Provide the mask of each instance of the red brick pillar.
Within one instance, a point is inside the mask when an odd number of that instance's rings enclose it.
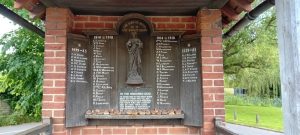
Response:
[[[67,37],[67,33],[71,30],[72,26],[73,16],[71,12],[67,9],[57,8],[48,8],[46,11],[46,28],[45,45],[44,68],[44,78],[43,93],[42,110],[42,114],[43,118],[52,117],[53,119],[53,134],[57,135],[62,134],[66,134],[66,130],[64,125],[65,121],[65,108],[66,86],[66,57]]]
[[[222,40],[222,29],[221,14],[220,10],[210,9],[206,9],[198,12],[197,19],[197,30],[201,36],[201,51],[202,67],[203,89],[203,99],[204,125],[202,131],[202,135],[214,135],[214,119],[216,116],[224,118],[225,111],[224,108],[224,81],[223,74],[224,76],[223,67],[223,63]]]

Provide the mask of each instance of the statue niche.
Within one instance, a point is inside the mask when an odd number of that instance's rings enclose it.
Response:
[[[139,84],[143,84],[144,82],[141,76],[141,72],[142,64],[141,66],[142,61],[141,57],[143,45],[142,41],[136,36],[138,34],[135,32],[133,32],[131,33],[132,37],[127,41],[126,46],[128,50],[129,58],[129,69],[127,77],[127,79],[126,83],[129,84],[134,84],[138,85]]]

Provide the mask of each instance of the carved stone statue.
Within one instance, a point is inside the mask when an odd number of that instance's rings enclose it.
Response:
[[[126,83],[129,84],[142,84],[144,83],[142,78],[141,75],[141,57],[143,45],[142,41],[140,39],[136,38],[135,34],[133,34],[133,38],[129,39],[126,44],[128,50],[129,56],[129,70]]]

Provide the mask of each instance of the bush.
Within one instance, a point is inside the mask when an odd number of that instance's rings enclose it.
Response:
[[[44,55],[43,51],[44,51],[43,39],[37,35],[24,29],[21,28],[6,34],[0,37],[0,45],[2,45],[2,48],[0,48],[0,99],[6,100],[10,105],[13,112],[17,112],[22,115],[25,115],[37,118],[41,118],[41,108],[42,94],[43,72]]]
[[[44,39],[38,35],[24,28],[19,28],[15,30],[0,36],[0,99],[6,100],[9,104],[14,114],[2,116],[0,119],[0,124],[10,125],[14,124],[18,124],[26,122],[30,122],[41,119],[41,110],[42,92],[43,74],[44,52]],[[21,10],[15,12],[27,20],[39,28],[44,29],[44,23],[40,20],[30,21],[28,12]],[[1,3],[7,7],[13,9],[13,1],[9,0],[2,0]]]
[[[280,98],[272,98],[274,99],[268,98],[255,97],[247,96],[238,96],[226,94],[225,97],[225,104],[228,105],[235,105],[252,106],[263,106],[267,107],[269,106],[280,107],[282,106],[282,102]]]
[[[37,122],[41,120],[38,118],[32,117],[27,115],[23,115],[18,113],[14,113],[10,115],[0,115],[0,126],[16,125],[19,124],[33,122]]]

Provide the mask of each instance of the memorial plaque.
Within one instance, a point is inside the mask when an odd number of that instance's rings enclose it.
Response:
[[[87,61],[88,57],[87,54],[87,50],[83,44],[79,42],[78,43],[74,43],[76,44],[70,48],[70,76],[69,81],[72,83],[88,83],[88,81],[86,77],[87,73]]]
[[[183,119],[184,125],[200,126],[202,121],[201,82],[199,64],[200,41],[198,37],[192,36],[183,36],[181,32],[176,32],[154,31],[151,24],[144,16],[133,14],[120,19],[115,30],[92,31],[84,33],[88,36],[70,36],[68,39],[68,69],[67,98],[66,125],[70,127],[83,125],[89,122],[96,123],[101,123],[94,120],[114,120],[123,119],[125,124],[134,123],[129,119],[141,119],[142,124],[148,122],[142,120],[157,119],[178,119]],[[115,123],[120,124],[119,121],[109,121],[110,124]]]
[[[66,100],[67,98],[66,115],[66,126],[68,127],[85,125],[87,122],[84,116],[85,111],[89,108],[89,102],[90,80],[90,61],[89,57],[90,52],[87,38],[84,36],[69,34],[68,37],[69,41],[68,42],[67,58],[68,62],[67,71],[68,78],[67,79],[67,93]]]
[[[118,42],[117,55],[119,55],[117,59],[118,63],[118,82],[117,86],[118,88],[119,111],[130,110],[149,110],[154,108],[155,87],[155,77],[153,73],[155,67],[155,63],[154,59],[155,55],[153,52],[155,48],[153,45],[153,39],[150,35],[151,30],[147,23],[143,20],[136,18],[124,20],[124,22],[120,24],[119,31]]]
[[[119,98],[119,107],[121,111],[130,110],[150,110],[152,106],[153,100],[152,93],[153,89],[149,88],[123,88],[120,93]]]
[[[179,59],[177,53],[178,53],[179,45],[179,40],[178,36],[172,35],[163,35],[161,36],[156,36],[155,38],[156,54],[156,78],[157,102],[158,108],[167,109],[171,109],[178,108],[179,106],[180,101],[179,92],[179,85],[178,80],[179,76],[178,72],[179,64]]]
[[[196,47],[192,47],[190,43],[188,43],[187,46],[182,48],[182,83],[185,84],[192,84],[198,81],[199,77],[199,73],[198,69],[199,69],[197,53],[197,49]]]
[[[200,40],[197,35],[189,35],[191,36],[186,36],[182,39],[181,46],[181,95],[181,107],[184,111],[185,115],[184,124],[193,126],[197,125],[197,126],[201,125],[202,117],[201,118],[202,114],[201,108],[202,104],[201,99],[201,86],[200,73],[199,66],[200,68],[199,59],[199,53]]]
[[[93,75],[92,83],[93,87],[92,88],[92,104],[94,108],[100,108],[104,109],[106,108],[108,109],[113,106],[111,102],[111,97],[115,88],[115,63],[116,47],[115,36],[111,35],[93,35],[95,36],[90,36],[92,47],[93,45],[92,70],[92,77]]]

